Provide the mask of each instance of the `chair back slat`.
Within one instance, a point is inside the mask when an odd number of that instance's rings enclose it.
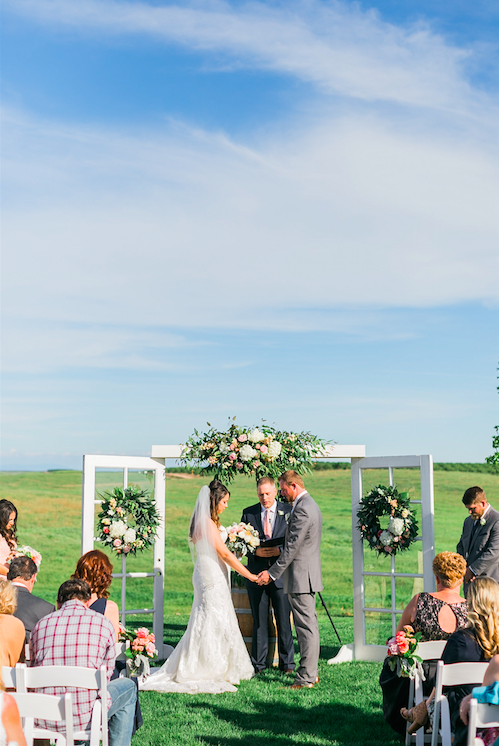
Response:
[[[473,684],[480,685],[483,679],[486,670],[488,666],[488,662],[467,662],[442,665],[440,660],[437,669],[437,679],[439,667],[442,672],[441,677],[441,686],[469,685]]]
[[[2,678],[5,689],[16,689],[16,669],[6,666],[2,666]]]
[[[71,693],[59,696],[28,692],[16,692],[12,694],[17,704],[28,746],[32,746],[33,739],[50,738],[57,738],[58,746],[74,746],[73,719]],[[60,732],[34,726],[34,718],[64,723],[65,736]]]
[[[424,660],[437,660],[441,658],[444,649],[447,643],[447,640],[438,640],[436,641],[420,642],[416,651],[416,654],[420,656]]]

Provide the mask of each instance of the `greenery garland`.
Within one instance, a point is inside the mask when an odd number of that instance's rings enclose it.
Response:
[[[415,540],[418,534],[418,527],[414,513],[410,507],[410,501],[408,493],[404,492],[399,493],[396,487],[387,487],[383,485],[379,485],[371,490],[362,500],[357,515],[358,522],[357,526],[363,539],[367,541],[371,549],[384,556],[388,554],[393,556],[398,552],[406,551]],[[380,518],[389,517],[382,527]]]
[[[226,431],[218,431],[207,422],[210,429],[203,434],[194,429],[194,434],[188,438],[180,460],[183,464],[198,467],[203,464],[207,464],[204,470],[213,475],[223,483],[229,483],[237,474],[245,474],[257,478],[268,476],[277,479],[285,470],[292,469],[301,474],[313,471],[313,459],[320,455],[327,443],[308,432],[296,433],[278,430],[264,422],[260,426],[248,428],[236,425],[233,417]]]
[[[155,502],[150,492],[135,486],[124,488],[116,488],[101,495],[102,501],[97,527],[99,540],[118,555],[125,554],[135,554],[139,551],[144,551],[153,545],[160,519],[159,514],[156,509]]]

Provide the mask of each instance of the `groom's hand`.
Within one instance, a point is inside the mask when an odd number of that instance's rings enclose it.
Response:
[[[261,585],[267,585],[270,581],[271,580],[268,572],[266,571],[262,571],[258,576],[258,584]]]

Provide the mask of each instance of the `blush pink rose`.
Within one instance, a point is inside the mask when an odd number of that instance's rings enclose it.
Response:
[[[238,441],[242,443],[246,441],[247,440],[247,436],[246,434],[242,434],[238,437]]]
[[[265,445],[261,445],[260,447],[260,451],[262,454],[266,454],[268,451],[268,447]]]
[[[243,464],[240,462],[239,461],[236,465],[237,470],[238,469],[242,469],[243,468]]]
[[[145,649],[147,653],[150,657],[153,657],[156,653],[156,651],[154,643],[150,642],[148,642],[145,647]]]
[[[136,630],[136,634],[137,638],[141,638],[148,639],[149,637],[149,632],[147,628],[140,628]]]
[[[409,644],[406,639],[398,643],[398,647],[401,654],[405,654],[409,649]]]
[[[133,639],[131,646],[132,650],[136,651],[141,652],[143,651],[144,647],[140,640],[136,639],[134,641]]]
[[[237,457],[236,453],[232,452],[228,455],[229,460],[233,461],[237,459]]]
[[[118,539],[118,538],[113,541],[113,546],[118,547],[120,547],[122,543],[121,539]]]

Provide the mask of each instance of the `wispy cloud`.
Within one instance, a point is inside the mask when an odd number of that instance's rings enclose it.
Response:
[[[325,3],[315,0],[279,3],[250,2],[234,5],[218,0],[157,6],[141,2],[118,2],[109,0],[4,0],[4,10],[23,16],[32,22],[41,22],[56,27],[112,35],[146,35],[160,41],[181,45],[190,49],[225,56],[223,63],[277,71],[317,85],[322,91],[369,101],[385,101],[463,111],[473,101],[476,106],[483,97],[471,88],[462,75],[463,63],[472,51],[453,47],[424,24],[404,28],[383,21],[375,10],[363,11],[355,4],[333,1]]]

